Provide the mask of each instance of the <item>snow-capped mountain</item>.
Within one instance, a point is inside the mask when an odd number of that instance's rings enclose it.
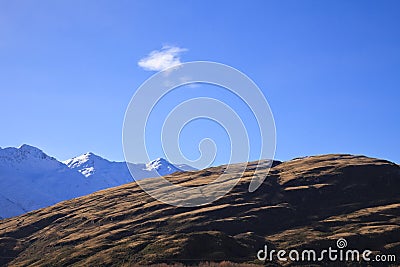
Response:
[[[158,158],[146,164],[146,170],[149,171],[155,171],[161,175],[164,175],[172,173],[177,171],[181,171],[183,170],[179,168],[174,165],[173,165],[166,160],[162,158]]]
[[[179,171],[187,171],[194,170],[196,169],[184,164],[178,165],[182,168],[177,167],[166,160],[162,158],[158,158],[146,164],[140,163],[128,163],[130,170],[129,170],[126,162],[115,162],[107,160],[91,152],[79,156],[62,162],[70,168],[78,171],[90,180],[94,180],[98,183],[104,184],[105,188],[116,186],[141,179],[166,175]],[[133,178],[130,172],[132,172]]]
[[[4,218],[14,216],[36,209],[54,204],[60,201],[91,193],[94,190],[87,180],[83,179],[80,173],[67,167],[66,165],[47,155],[37,148],[27,145],[23,145],[18,148],[8,148],[0,149],[0,216]]]
[[[23,144],[20,148],[0,148],[0,219],[19,215],[32,210],[52,205],[58,202],[92,193],[96,191],[128,183],[135,180],[169,174],[178,171],[195,170],[191,166],[181,165],[183,169],[178,168],[164,159],[160,158],[145,164],[137,164],[129,163],[133,176],[133,178],[125,162],[111,162],[90,152],[77,157],[61,162],[47,155],[38,148]]]
[[[71,169],[79,172],[87,178],[87,180],[94,182],[98,185],[99,190],[102,189],[120,185],[134,181],[134,180],[130,174],[125,162],[112,162],[90,152],[77,157],[76,157],[62,162],[66,165]]]

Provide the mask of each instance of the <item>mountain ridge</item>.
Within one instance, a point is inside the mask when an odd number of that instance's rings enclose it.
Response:
[[[378,253],[400,255],[400,196],[400,166],[388,161],[360,156],[335,154],[315,156],[284,162],[275,166],[267,173],[267,163],[247,163],[247,169],[238,184],[227,195],[208,205],[191,208],[178,208],[161,203],[148,196],[135,182],[101,191],[12,218],[0,221],[0,249],[10,258],[3,258],[1,264],[16,266],[34,265],[39,266],[83,266],[103,265],[112,266],[130,266],[169,263],[193,264],[202,261],[231,261],[264,264],[256,259],[256,253],[266,245],[272,249],[322,249],[335,246],[338,238],[345,238],[351,249],[370,249],[374,256]],[[175,173],[164,177],[172,182],[184,186],[196,186],[214,181],[224,170],[224,165],[188,173]],[[261,167],[259,175],[267,175],[263,184],[253,193],[247,192],[256,167]],[[296,262],[279,262],[275,260],[274,264],[296,266]],[[355,262],[341,262],[342,265],[358,266],[364,264]],[[156,184],[158,178],[144,180]],[[191,194],[188,199],[199,197]]]
[[[44,207],[49,206],[61,201],[89,194],[96,191],[120,185],[134,181],[134,179],[140,179],[169,174],[176,171],[184,171],[177,168],[172,164],[165,160],[161,164],[158,169],[146,169],[146,164],[138,164],[110,161],[90,152],[73,158],[63,162],[58,161],[57,159],[48,155],[38,148],[27,144],[24,144],[19,147],[0,148],[0,218],[6,218],[22,214],[29,211]],[[130,171],[135,175],[133,178]]]

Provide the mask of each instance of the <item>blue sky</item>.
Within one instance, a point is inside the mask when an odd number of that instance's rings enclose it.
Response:
[[[187,49],[179,53],[180,61],[209,60],[230,65],[247,74],[261,88],[273,111],[277,133],[276,159],[286,160],[300,156],[329,153],[343,153],[362,154],[400,162],[398,150],[400,143],[399,105],[400,87],[400,1],[394,1],[145,1],[0,1],[0,147],[18,146],[24,143],[31,144],[62,160],[90,151],[113,160],[123,160],[121,137],[125,110],[137,87],[154,73],[139,67],[138,62],[149,54],[165,45]],[[195,157],[197,144],[190,143],[208,134],[223,142],[227,137],[216,126],[193,124],[192,130],[186,129],[186,139],[182,140],[182,149],[190,157]],[[162,156],[156,143],[152,145],[151,156]],[[223,153],[214,164],[224,163],[226,157]],[[213,93],[212,88],[205,88],[202,94]],[[187,91],[185,97],[198,94]],[[238,106],[239,112],[245,110]]]

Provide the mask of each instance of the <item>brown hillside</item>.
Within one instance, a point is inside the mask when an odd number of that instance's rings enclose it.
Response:
[[[172,263],[178,262],[189,264],[206,261],[256,262],[256,254],[266,243],[271,248],[285,249],[320,248],[334,247],[339,237],[344,237],[351,248],[368,249],[387,254],[396,254],[400,259],[400,166],[387,161],[352,155],[324,155],[291,160],[273,167],[261,187],[251,194],[247,191],[255,163],[250,163],[244,177],[231,192],[212,204],[196,208],[178,208],[161,203],[151,198],[134,183],[97,192],[87,196],[67,201],[17,217],[0,221],[0,264],[14,266],[97,266]],[[168,177],[171,181],[184,185],[197,185],[214,179],[220,174],[223,166],[200,171],[174,174]],[[146,181],[154,184],[157,179],[153,178]]]

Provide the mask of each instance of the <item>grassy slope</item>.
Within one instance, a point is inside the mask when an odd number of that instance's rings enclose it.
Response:
[[[336,238],[345,237],[352,248],[367,248],[385,253],[400,254],[400,166],[389,162],[360,156],[342,155],[324,155],[293,160],[274,166],[261,187],[253,193],[248,193],[248,186],[251,179],[255,164],[250,163],[244,176],[231,192],[212,204],[196,208],[178,208],[161,203],[151,198],[134,183],[97,192],[87,196],[67,201],[17,217],[0,221],[0,263],[15,266],[28,265],[43,266],[47,265],[58,266],[72,265],[83,266],[145,264],[182,262],[188,264],[203,261],[229,260],[235,262],[256,262],[256,252],[266,244],[273,248],[325,248],[335,245]],[[195,172],[177,173],[168,177],[172,182],[188,186],[193,186],[214,180],[223,171],[223,166]],[[148,183],[156,183],[156,179],[148,179]]]

